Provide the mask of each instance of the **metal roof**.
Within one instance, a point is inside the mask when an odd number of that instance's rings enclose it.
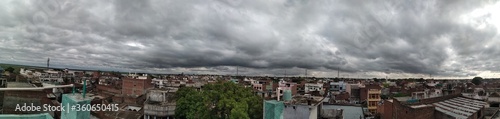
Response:
[[[454,98],[446,100],[439,102],[433,103],[434,106],[436,106],[436,110],[445,114],[452,116],[456,118],[463,118],[465,119],[471,116],[475,113],[477,112],[487,104],[486,102],[470,99],[465,98],[461,97],[456,97],[458,98]]]

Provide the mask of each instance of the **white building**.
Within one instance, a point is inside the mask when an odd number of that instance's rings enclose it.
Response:
[[[323,94],[324,93],[323,84],[321,83],[306,83],[304,87],[305,89],[304,88],[305,93],[308,93],[314,91],[321,91],[319,92]]]

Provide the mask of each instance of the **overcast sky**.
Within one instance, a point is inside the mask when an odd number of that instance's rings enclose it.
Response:
[[[42,0],[0,0],[0,62],[44,66],[49,56],[52,64],[56,66],[103,69],[138,72],[165,73],[190,73],[235,74],[238,65],[240,75],[273,75],[304,76],[307,68],[308,76],[325,77],[336,77],[339,69],[341,77],[430,77],[459,77],[466,78],[475,76],[490,77],[500,77],[500,30],[500,1],[462,0],[373,0],[368,1],[348,0]]]

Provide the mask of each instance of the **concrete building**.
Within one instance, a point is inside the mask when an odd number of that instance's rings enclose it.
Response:
[[[144,103],[144,119],[173,119],[175,115],[176,102],[174,97],[177,89],[169,88],[163,88],[161,89],[153,89],[148,91],[147,98],[145,102]]]
[[[292,96],[296,95],[297,93],[297,85],[296,83],[288,82],[287,82],[283,80],[280,80],[278,84],[278,88],[276,90],[276,94],[278,98],[278,101],[280,101],[280,97],[284,96],[283,95],[286,91],[290,91]]]
[[[309,93],[315,91],[319,91],[320,93],[324,93],[323,84],[321,83],[306,83],[304,86],[304,91],[305,93]]]
[[[377,110],[377,106],[378,104],[381,100],[380,96],[381,94],[381,89],[382,89],[380,85],[376,84],[370,84],[368,85],[367,85],[363,88],[360,89],[360,98],[362,101],[366,101],[367,107],[368,107],[368,111],[372,113],[373,114],[375,114]]]
[[[275,93],[272,93],[278,88],[278,84],[276,82],[276,84],[271,80],[251,80],[251,84],[253,89],[258,93],[256,94],[264,98],[270,98],[275,96]]]
[[[89,105],[93,98],[93,97],[84,96],[84,95],[77,93],[75,94],[63,94],[62,103],[60,104],[65,105],[72,106],[85,105]],[[90,114],[90,110],[69,110],[66,112],[61,112],[61,119],[90,119],[91,115]]]
[[[330,87],[329,91],[343,92],[346,91],[348,86],[347,85],[349,84],[342,82],[344,81],[340,81],[338,82],[330,82]]]
[[[37,114],[42,113],[44,112],[36,111],[15,111],[15,109],[18,104],[22,105],[26,103],[27,105],[31,105],[32,104],[35,106],[43,106],[43,104],[51,104],[51,101],[48,96],[49,96],[48,93],[52,92],[52,89],[42,89],[38,90],[12,90],[2,91],[4,94],[2,110],[4,114]],[[33,85],[28,83],[20,82],[8,82],[6,88],[35,88],[37,87]]]
[[[45,71],[45,73],[41,73],[41,74],[40,78],[39,76],[40,82],[54,82],[63,83],[63,81],[64,83],[63,76],[62,72],[50,70],[46,70],[48,71]]]
[[[371,113],[375,114],[377,110],[377,106],[380,101],[381,101],[381,96],[380,98],[381,92],[381,90],[379,89],[369,89],[367,94],[368,96],[367,103],[368,109]]]
[[[411,97],[414,99],[423,99],[428,98],[439,97],[443,95],[442,90],[440,89],[424,89],[423,91],[419,91],[411,92]]]
[[[380,114],[382,119],[391,119],[395,118],[400,119],[480,119],[484,117],[484,110],[488,105],[486,102],[468,98],[464,97],[460,94],[453,94],[444,96],[431,98],[421,99],[413,99],[410,97],[400,97],[385,101],[380,105],[378,110]]]
[[[298,96],[294,96],[291,100],[279,101],[265,101],[264,108],[264,118],[267,119],[317,119],[321,117],[321,111],[323,104],[324,97],[315,96],[307,95],[296,95]]]
[[[360,89],[361,85],[359,84],[349,84],[348,88],[349,87],[350,88],[346,91],[350,94],[350,101],[351,101],[350,103],[358,104],[360,101]]]
[[[145,75],[139,76],[125,77],[122,81],[122,94],[125,96],[139,96],[145,94],[147,90],[148,89],[153,87],[152,81],[151,77],[147,76],[147,74],[143,74]]]

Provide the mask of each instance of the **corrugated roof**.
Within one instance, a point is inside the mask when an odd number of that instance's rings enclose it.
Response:
[[[461,97],[457,97],[455,98],[454,98],[446,100],[439,102],[433,103],[434,106],[436,106],[436,110],[448,115],[452,116],[456,118],[464,118],[464,119],[471,116],[475,113],[477,112],[487,104],[486,102],[470,99],[465,98]]]

